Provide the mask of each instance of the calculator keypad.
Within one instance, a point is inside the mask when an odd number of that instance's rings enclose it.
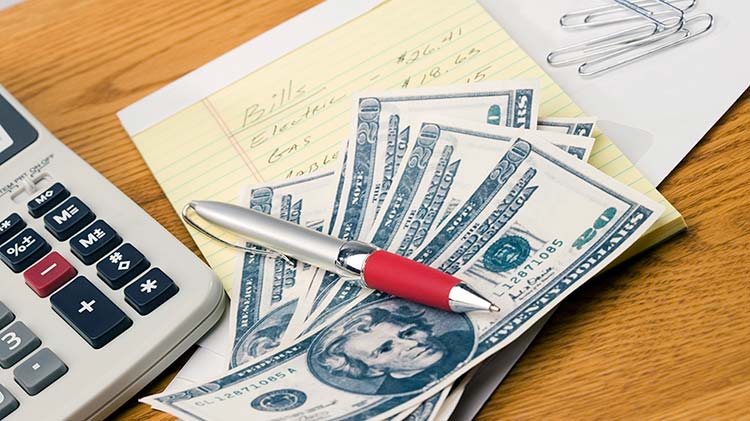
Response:
[[[94,348],[98,349],[104,346],[132,325],[132,320],[87,279],[83,276],[79,276],[50,297],[50,302],[53,309],[77,332]]]
[[[16,321],[7,328],[0,332],[0,366],[3,368],[8,368],[12,366],[27,355],[40,346],[41,342],[39,338],[21,321]]]
[[[132,282],[124,291],[125,301],[142,316],[151,313],[179,291],[177,286],[161,269],[153,268],[144,273],[150,266],[148,259],[131,244],[122,244],[123,239],[106,221],[96,219],[94,212],[82,201],[73,195],[60,183],[55,183],[27,203],[29,214],[35,218],[43,218],[45,228],[59,241],[69,241],[71,251],[84,265],[96,264],[97,275],[112,289],[120,289]],[[22,272],[27,285],[41,298],[49,297],[52,309],[94,349],[101,348],[132,326],[133,322],[120,308],[84,276],[79,276],[75,266],[59,253],[33,229],[29,227],[19,213],[12,213],[0,222],[0,258],[14,273]],[[13,370],[15,380],[29,396],[38,394],[68,371],[68,366],[49,348],[41,348],[42,342],[26,324],[16,318],[16,314],[0,301],[0,368]],[[0,420],[17,409],[20,403],[0,384]]]
[[[98,220],[92,224],[80,233],[74,236],[70,241],[71,251],[84,263],[88,265],[92,264],[111,251],[121,243],[122,239],[108,224],[101,220]]]
[[[53,251],[24,272],[24,277],[27,285],[40,297],[46,297],[73,278],[77,273],[76,269],[61,255],[57,252]]]
[[[89,207],[76,197],[71,197],[49,213],[44,216],[45,227],[51,233],[60,241],[64,241],[68,239],[74,234],[82,229],[95,219],[95,214],[91,211]]]

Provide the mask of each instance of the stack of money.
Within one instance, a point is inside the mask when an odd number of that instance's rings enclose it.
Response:
[[[179,392],[150,396],[143,401],[184,419],[214,420],[243,418],[256,420],[401,419],[427,420],[448,418],[466,383],[483,361],[507,346],[548,314],[560,301],[602,269],[635,242],[660,215],[663,207],[586,164],[593,145],[594,118],[537,120],[541,87],[533,80],[486,82],[476,85],[355,94],[350,137],[342,143],[336,172],[318,172],[282,182],[243,189],[242,205],[343,239],[364,241],[452,274],[499,306],[500,312],[451,313],[423,306],[365,288],[358,283],[284,256],[250,252],[240,255],[232,292],[230,358],[225,375]]]

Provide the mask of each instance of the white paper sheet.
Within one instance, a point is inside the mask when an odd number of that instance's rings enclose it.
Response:
[[[486,9],[527,52],[563,89],[586,113],[599,116],[598,127],[607,134],[653,185],[657,185],[667,176],[750,84],[750,59],[746,45],[750,35],[750,1],[699,1],[695,13],[709,12],[715,17],[714,29],[704,36],[592,79],[578,77],[575,67],[554,68],[545,63],[549,51],[613,30],[604,28],[599,32],[561,30],[558,21],[564,13],[609,3],[603,0],[503,0],[478,0]]]

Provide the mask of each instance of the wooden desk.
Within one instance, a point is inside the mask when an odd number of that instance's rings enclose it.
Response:
[[[747,91],[659,189],[683,213],[690,227],[687,233],[589,283],[565,302],[483,410],[479,419],[524,419],[727,418],[750,417],[750,290],[748,284],[750,273],[750,111]],[[114,114],[118,110],[236,46],[313,5],[317,0],[277,2],[269,0],[185,1],[112,0],[106,1],[32,0],[0,13],[0,81],[33,112],[48,128],[197,253],[194,244]],[[167,415],[153,411],[133,399],[115,415],[121,419],[168,419]],[[188,356],[184,357],[139,396],[160,391]]]

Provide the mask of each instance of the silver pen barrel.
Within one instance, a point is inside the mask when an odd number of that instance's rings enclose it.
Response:
[[[279,219],[257,211],[230,204],[211,201],[192,201],[191,206],[196,214],[207,221],[222,227],[250,240],[252,243],[325,269],[336,272],[341,272],[341,267],[336,264],[341,249],[347,242],[303,226]]]

